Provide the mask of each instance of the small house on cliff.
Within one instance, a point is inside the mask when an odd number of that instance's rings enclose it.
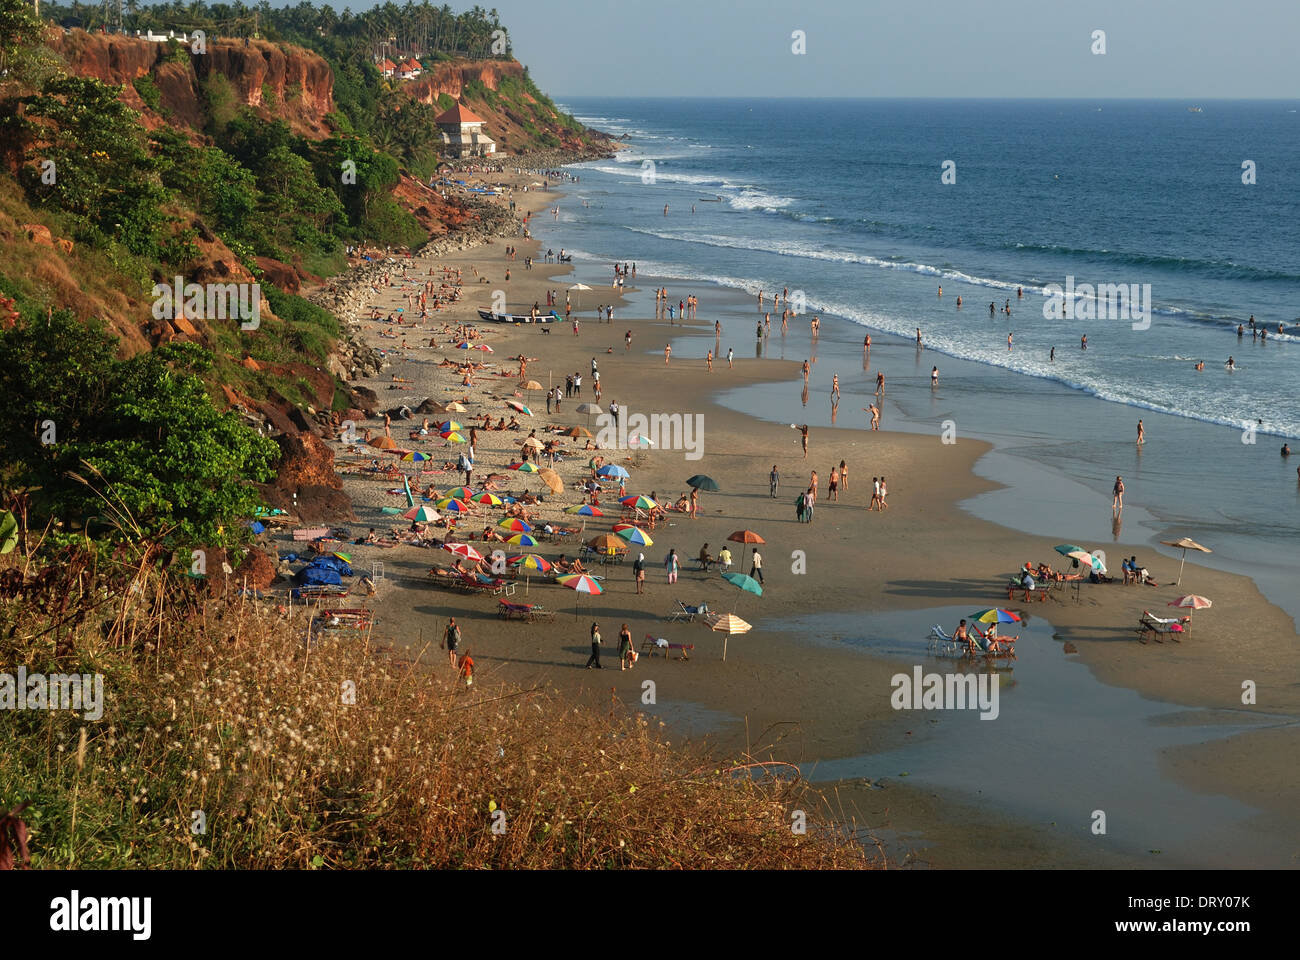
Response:
[[[460,158],[493,155],[496,150],[496,143],[483,132],[484,120],[476,115],[460,104],[457,104],[436,118],[435,122],[441,133],[445,153]]]

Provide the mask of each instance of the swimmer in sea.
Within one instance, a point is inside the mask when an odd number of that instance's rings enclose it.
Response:
[[[1086,334],[1081,336],[1081,349],[1086,350],[1087,348],[1087,338]]]
[[[1194,369],[1201,372],[1204,368],[1204,361],[1198,361],[1195,365]]]
[[[962,303],[962,297],[959,295],[956,302],[957,308],[961,309]]]
[[[937,387],[938,381],[938,373],[937,366],[932,366],[931,377],[931,381],[932,387]]]
[[[1225,366],[1231,371],[1235,370],[1235,361],[1231,355],[1226,362]]]
[[[1054,362],[1054,358],[1055,350],[1054,346],[1050,349],[1049,358],[1049,362]]]

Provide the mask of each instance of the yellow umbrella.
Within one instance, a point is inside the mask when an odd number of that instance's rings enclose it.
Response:
[[[564,487],[563,481],[555,471],[549,468],[542,468],[537,474],[540,479],[545,483],[552,493],[559,493],[563,491]]]
[[[1179,575],[1175,585],[1180,584],[1187,550],[1195,550],[1201,552],[1210,553],[1213,551],[1188,537],[1184,537],[1176,540],[1161,541],[1162,544],[1180,548],[1182,552]]]
[[[706,621],[712,631],[724,633],[724,647],[723,660],[726,660],[727,639],[732,635],[744,634],[752,629],[752,625],[733,613],[711,615]]]

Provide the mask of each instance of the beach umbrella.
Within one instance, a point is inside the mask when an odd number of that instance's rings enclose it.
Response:
[[[506,559],[506,561],[524,571],[525,577],[525,595],[529,592],[531,572],[545,573],[551,570],[552,564],[542,557],[534,554],[525,554]]]
[[[1055,551],[1064,556],[1069,556],[1072,552],[1084,550],[1083,548],[1074,544],[1059,544],[1054,547]]]
[[[405,462],[423,462],[432,459],[426,454],[415,451],[407,451],[400,459]]]
[[[605,515],[599,508],[589,504],[581,504],[567,507],[564,512],[568,514],[597,517]]]
[[[519,384],[520,389],[529,390],[539,390],[544,388],[542,386],[537,380],[529,379]]]
[[[514,400],[506,400],[505,405],[510,408],[529,416],[533,416],[532,411],[526,405]]]
[[[597,475],[601,477],[612,478],[628,478],[630,475],[626,469],[616,464],[606,464],[596,470]]]
[[[589,438],[593,436],[591,432],[585,428],[577,426],[573,426],[566,430],[562,431],[560,435],[571,438]]]
[[[629,448],[635,449],[642,448],[646,448],[656,445],[653,441],[643,435],[638,434],[629,438],[628,442]]]
[[[539,450],[543,449],[544,445],[540,440],[535,437],[527,437],[521,444],[521,446]]]
[[[432,522],[437,520],[441,517],[435,510],[427,506],[420,506],[407,511],[401,515],[407,519],[419,522]]]
[[[1202,596],[1196,595],[1185,595],[1169,603],[1167,606],[1183,608],[1187,608],[1193,610],[1208,608],[1212,606],[1212,601]]]
[[[749,530],[740,530],[734,532],[726,538],[729,541],[739,543],[743,545],[754,544],[764,544],[765,540],[757,533]],[[742,566],[744,560],[745,552],[746,551],[742,550]]]
[[[1066,554],[1066,556],[1077,561],[1082,565],[1099,572],[1105,572],[1106,568],[1100,558],[1085,550],[1080,549]]]
[[[564,483],[558,474],[553,469],[543,468],[538,471],[538,475],[552,493],[559,493],[563,491],[564,487]]]
[[[534,527],[519,518],[509,517],[498,522],[497,526],[517,532],[531,533]]]
[[[589,291],[593,288],[580,282],[568,288],[571,291]]]
[[[1021,621],[1021,617],[1012,611],[1001,608],[989,608],[971,615],[971,619],[977,622],[986,623],[1013,623]]]
[[[716,492],[720,490],[719,485],[710,477],[706,475],[695,475],[685,481],[689,486],[698,490],[702,490],[710,492]]]
[[[707,621],[712,631],[724,633],[724,645],[723,660],[726,660],[727,642],[730,636],[747,633],[753,626],[733,613],[728,614],[711,616]]]
[[[1213,551],[1208,548],[1187,537],[1183,537],[1176,540],[1169,540],[1161,541],[1162,544],[1182,549],[1182,556],[1180,560],[1180,568],[1178,578],[1175,585],[1180,584],[1187,550],[1195,550],[1201,552],[1210,553]]]
[[[441,433],[442,438],[452,443],[467,443],[466,438],[459,433],[455,432]]]
[[[398,449],[398,445],[391,437],[385,436],[378,436],[369,441],[369,446],[382,450],[394,450]]]
[[[451,498],[464,501],[468,501],[473,497],[474,493],[471,488],[464,486],[458,486],[445,491],[443,495],[446,498]]]
[[[492,506],[502,506],[503,502],[501,498],[489,492],[483,492],[471,498],[472,502]]]
[[[610,534],[603,534],[588,541],[588,545],[595,551],[613,554],[627,548],[626,542],[617,536]]]
[[[620,525],[613,531],[617,536],[629,543],[641,546],[653,546],[653,540],[649,535],[639,528],[633,525],[628,525]]]
[[[589,594],[598,595],[603,593],[603,586],[595,579],[585,574],[569,574],[557,577],[557,582],[564,586],[574,590],[580,594]],[[575,618],[579,610],[575,607]]]
[[[521,532],[507,539],[506,543],[528,547],[535,547],[538,543],[537,539],[528,533]]]
[[[436,502],[438,508],[449,512],[466,512],[468,508],[466,502],[453,498],[445,498]]]
[[[485,558],[474,548],[468,544],[446,543],[441,548],[457,556],[474,561],[479,561]]]
[[[457,349],[469,349],[470,345],[468,341],[462,341],[456,345]]]
[[[590,418],[592,414],[601,414],[603,411],[601,407],[594,403],[585,402],[576,406],[576,412],[587,415],[587,423],[590,424]]]
[[[446,433],[459,431],[463,429],[462,424],[455,421],[449,420],[442,423],[438,424],[436,429],[440,433]]]
[[[474,349],[490,353],[494,352],[493,348],[485,343],[474,345]]]
[[[445,412],[451,412],[460,413],[467,412],[467,409],[464,405],[457,401],[453,401],[443,408]]]
[[[546,573],[552,568],[553,564],[541,556],[534,554],[523,554],[507,558],[508,563],[521,569],[530,572]]]
[[[659,505],[655,500],[643,495],[631,495],[618,500],[622,505],[647,510],[659,509]]]
[[[513,470],[526,473],[535,473],[539,472],[540,468],[531,462],[520,462],[509,464],[506,468]]]
[[[758,596],[762,596],[763,591],[760,583],[756,580],[748,575],[737,572],[722,573],[722,578],[743,591],[751,593]]]

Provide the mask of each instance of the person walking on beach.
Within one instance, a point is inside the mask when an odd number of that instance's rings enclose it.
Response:
[[[834,374],[833,377],[831,392],[831,396],[834,403],[837,404],[840,396],[840,387],[838,374]]]
[[[839,479],[840,489],[847,493],[848,488],[847,481],[847,466],[845,461],[841,459],[839,466]]]
[[[455,671],[458,667],[458,660],[457,649],[462,637],[460,629],[457,625],[454,617],[451,617],[445,630],[443,646],[448,650],[450,666]]]
[[[644,594],[645,576],[645,557],[644,553],[639,553],[638,557],[633,564],[633,570],[636,586],[636,594]]]
[[[808,359],[804,360],[802,366],[802,372],[805,385],[809,381],[810,368],[810,364]]]
[[[473,685],[474,662],[470,654],[469,649],[466,649],[464,655],[460,658],[460,662],[458,670],[458,676],[464,683],[467,688]]]
[[[679,571],[679,563],[675,548],[669,550],[669,552],[665,560],[665,567],[667,575],[667,582],[671,584],[676,583]]]
[[[733,348],[729,347],[727,355],[728,364],[730,369],[734,369],[734,352]]]
[[[869,506],[869,511],[875,510],[879,507],[880,499],[880,482],[877,477],[873,477],[873,491]]]
[[[887,485],[885,476],[881,476],[879,490],[879,509],[883,512],[887,507]]]
[[[1113,501],[1112,506],[1114,514],[1122,511],[1123,503],[1123,495],[1125,490],[1125,486],[1120,476],[1117,476],[1113,487]]]
[[[833,466],[829,481],[828,496],[830,500],[838,501],[839,475],[838,467]]]
[[[870,430],[879,431],[880,418],[881,414],[879,409],[873,402],[868,408],[864,408],[864,412],[869,412],[870,416]]]
[[[819,482],[818,474],[816,470],[812,470],[810,477],[810,488],[814,495],[815,496],[818,490]]]
[[[808,437],[809,427],[807,423],[799,427],[801,434],[801,442],[803,453],[803,458],[807,460],[808,450]]]
[[[599,631],[597,622],[593,622],[591,626],[591,653],[586,665],[587,670],[593,668],[602,669],[600,662],[601,637]]]
[[[632,637],[627,623],[623,623],[619,635],[619,648],[620,670],[632,669],[633,665],[632,654]]]
[[[573,377],[574,391],[574,397],[581,398],[581,374],[575,373]]]
[[[625,334],[625,352],[630,351],[631,341],[632,343],[632,331],[629,329]]]
[[[876,389],[875,393],[878,398],[883,395],[885,383],[885,378],[883,372],[878,372],[876,380]]]
[[[548,388],[546,392],[546,410],[548,415],[552,413],[552,407],[554,398],[554,394],[552,390]]]
[[[770,495],[771,498],[776,498],[778,492],[780,479],[777,465],[774,464],[769,475]]]
[[[1139,419],[1137,427],[1137,444],[1140,445],[1144,444],[1145,440],[1145,436],[1143,420]]]
[[[762,559],[756,547],[751,559],[751,568],[749,576],[758,580],[760,584],[764,582],[762,570]]]
[[[709,350],[706,357],[707,370],[712,373],[713,365],[713,355],[712,350]]]
[[[665,360],[665,364],[669,366],[671,354],[671,344],[667,344],[664,350]]]

